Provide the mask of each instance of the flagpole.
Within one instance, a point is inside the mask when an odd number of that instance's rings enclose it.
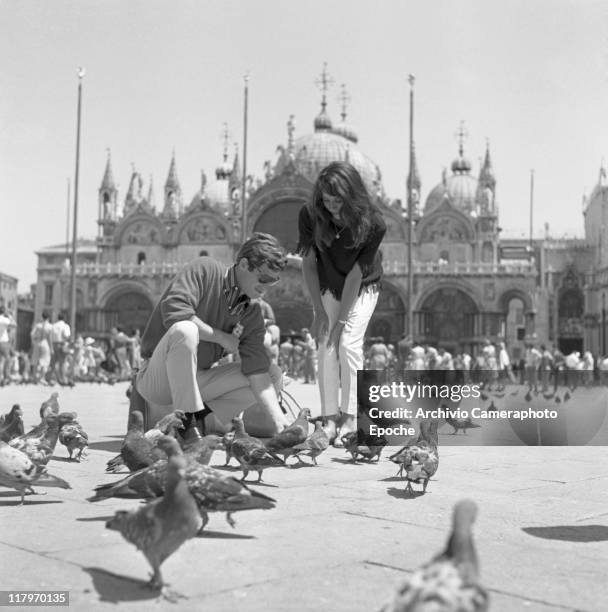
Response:
[[[70,225],[70,179],[68,176],[67,181],[67,194],[66,217],[66,258],[69,257],[70,249],[69,241]]]
[[[414,101],[414,85],[415,79],[414,75],[410,74],[408,80],[410,87],[409,130],[409,173],[407,183],[407,203],[408,225],[408,244],[407,251],[408,269],[407,286],[408,290],[407,307],[407,332],[410,338],[410,342],[414,342],[414,329],[413,302],[414,282],[413,259],[413,200],[412,196],[413,170],[413,123]]]
[[[77,114],[76,156],[75,171],[74,200],[73,225],[72,251],[71,260],[70,297],[70,328],[74,338],[76,335],[76,275],[77,253],[77,238],[78,204],[79,170],[80,144],[81,120],[82,86],[82,81],[85,75],[85,71],[81,66],[78,70],[78,91]]]
[[[529,243],[530,253],[532,256],[533,250],[533,215],[534,193],[534,171],[533,168],[530,172],[530,196],[529,219]]]
[[[241,224],[241,244],[247,239],[247,221],[246,198],[247,174],[247,143],[248,121],[248,88],[249,74],[244,75],[244,113],[243,136],[243,153],[242,172],[241,217],[242,215]]]

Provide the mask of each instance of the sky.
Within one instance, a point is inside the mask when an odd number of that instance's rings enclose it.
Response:
[[[78,209],[78,237],[95,237],[99,189],[109,149],[122,204],[134,165],[145,179],[144,194],[152,175],[158,208],[173,150],[185,203],[199,190],[201,168],[210,180],[222,159],[224,121],[230,132],[230,157],[243,140],[243,76],[249,73],[248,173],[262,177],[264,160],[276,161],[276,146],[287,142],[287,118],[295,115],[295,138],[310,133],[322,95],[316,84],[325,63],[334,82],[327,94],[329,114],[336,123],[340,118],[339,88],[344,83],[350,98],[347,121],[358,131],[360,149],[380,166],[387,196],[404,200],[408,164],[409,72],[415,75],[414,135],[424,200],[457,155],[459,124],[464,120],[467,136],[463,147],[476,175],[488,141],[496,176],[500,224],[506,236],[529,235],[530,171],[534,169],[534,234],[541,236],[547,222],[551,236],[583,236],[582,198],[597,184],[600,167],[608,153],[608,3],[599,0],[434,0],[305,0],[0,0],[0,271],[18,278],[20,293],[36,280],[36,249],[65,242],[69,179],[73,201],[76,152],[77,67],[84,66]]]

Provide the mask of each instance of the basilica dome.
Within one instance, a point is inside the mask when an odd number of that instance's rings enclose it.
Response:
[[[370,194],[374,195],[382,191],[382,184],[380,171],[378,167],[368,156],[364,154],[354,142],[340,133],[335,133],[325,130],[318,130],[311,134],[305,135],[295,140],[293,152],[296,166],[299,172],[308,178],[311,182],[315,181],[320,171],[331,162],[338,161],[348,161],[358,170]]]
[[[427,197],[424,210],[426,214],[441,205],[446,198],[452,206],[465,213],[470,214],[476,212],[476,199],[478,188],[478,180],[470,174],[471,166],[469,160],[464,157],[461,152],[458,158],[454,160],[451,167],[452,171],[452,175],[447,177],[447,170],[444,170],[444,175],[441,183],[440,183],[432,189]]]

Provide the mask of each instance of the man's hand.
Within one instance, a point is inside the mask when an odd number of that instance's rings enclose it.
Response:
[[[218,343],[223,347],[227,354],[232,354],[238,352],[239,342],[239,338],[232,334],[229,334],[225,332],[220,332],[219,330],[215,332],[218,334]]]
[[[329,322],[328,317],[324,309],[321,311],[315,311],[311,328],[311,334],[319,344],[322,337],[327,336],[329,327]]]

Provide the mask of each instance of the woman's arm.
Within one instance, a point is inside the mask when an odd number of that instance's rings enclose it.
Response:
[[[346,321],[350,312],[358,297],[363,275],[361,268],[357,261],[347,275],[345,279],[340,306],[338,321]]]
[[[312,301],[314,311],[319,312],[324,310],[321,299],[320,287],[316,257],[314,252],[312,249],[303,257],[303,266],[302,268],[304,280]]]

